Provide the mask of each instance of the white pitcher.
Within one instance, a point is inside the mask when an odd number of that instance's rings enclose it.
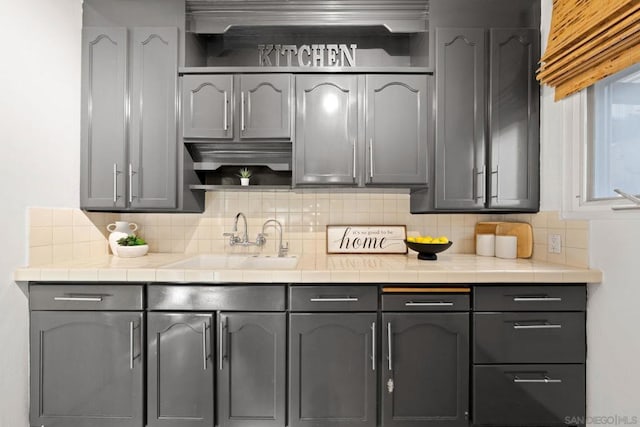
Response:
[[[109,239],[109,244],[113,255],[117,256],[118,243],[117,242],[120,238],[126,237],[133,232],[135,232],[138,228],[137,224],[124,221],[117,221],[106,226],[107,230],[110,232]]]

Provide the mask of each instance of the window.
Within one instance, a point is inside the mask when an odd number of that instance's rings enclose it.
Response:
[[[604,201],[620,197],[613,190],[619,189],[627,193],[640,195],[640,64],[636,64],[597,83],[588,90],[588,111],[587,130],[588,134],[586,156],[587,167],[585,176],[586,182],[586,202]]]

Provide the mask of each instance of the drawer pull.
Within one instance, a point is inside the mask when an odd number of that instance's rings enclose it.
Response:
[[[100,297],[54,297],[55,302],[56,301],[65,301],[84,302],[102,302],[104,298]]]
[[[558,329],[562,328],[562,324],[548,324],[550,323],[540,324],[524,325],[516,323],[513,326],[514,329]]]
[[[359,299],[356,297],[326,297],[328,298],[320,297],[315,297],[317,298],[312,298],[311,297],[310,302],[357,302]]]
[[[405,306],[409,307],[416,306],[453,306],[454,304],[453,302],[447,301],[422,302],[418,302],[410,301],[405,303]]]
[[[387,327],[388,354],[387,353],[388,363],[388,370],[392,372],[392,333],[391,324],[392,323],[388,322]]]
[[[522,379],[516,376],[513,381],[515,383],[562,383],[562,379],[552,379],[548,377],[544,376],[546,377],[539,379]]]
[[[372,370],[375,371],[376,359],[376,322],[372,322],[371,326],[372,340],[372,358],[371,356],[372,362]]]
[[[203,366],[203,370],[207,371],[207,361],[208,357],[207,350],[207,343],[206,339],[207,323],[203,321],[202,328],[202,346]]]
[[[562,298],[558,297],[534,296],[536,297],[518,296],[517,296],[513,298],[514,303],[515,302],[558,302],[562,301]]]
[[[129,369],[132,370],[134,369],[134,362],[135,358],[134,353],[134,332],[135,326],[133,321],[130,321],[129,324]]]

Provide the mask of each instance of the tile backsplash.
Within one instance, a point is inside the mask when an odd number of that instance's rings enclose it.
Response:
[[[413,215],[409,213],[409,195],[405,192],[379,190],[375,192],[340,190],[310,190],[292,191],[220,191],[207,193],[205,213],[199,214],[133,214],[89,213],[76,209],[30,208],[29,244],[30,248],[29,265],[36,266],[109,254],[106,226],[116,220],[135,222],[139,227],[137,234],[147,240],[152,252],[199,253],[246,251],[258,251],[256,247],[246,248],[230,247],[223,233],[232,231],[235,215],[240,211],[247,215],[249,239],[253,241],[268,218],[277,218],[284,226],[284,240],[289,242],[290,253],[303,254],[322,254],[326,253],[325,228],[327,224],[406,224],[408,233],[434,236],[447,235],[454,243],[448,253],[474,253],[474,227],[477,221],[521,221],[531,223],[534,230],[534,247],[533,258],[554,263],[583,267],[588,267],[588,221],[562,221],[557,212],[543,212],[536,214],[499,215],[483,214],[443,214]],[[547,237],[550,233],[561,235],[562,254],[547,253]],[[263,251],[275,254],[277,234],[273,228],[267,228],[268,242]],[[244,227],[240,219],[239,230]]]

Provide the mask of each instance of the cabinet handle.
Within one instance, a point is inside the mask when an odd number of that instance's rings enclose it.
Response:
[[[133,177],[136,173],[133,169],[131,162],[129,165],[128,171],[129,191],[129,203],[133,203]]]
[[[223,370],[223,342],[224,344],[223,337],[223,329],[224,331],[223,320],[221,316],[219,323],[219,370]]]
[[[388,350],[387,359],[388,357],[388,370],[392,372],[392,335],[391,324],[392,323],[388,322],[387,327]]]
[[[523,325],[518,323],[514,323],[513,328],[516,329],[558,329],[562,328],[562,324],[551,324],[547,323],[541,324],[537,324]]]
[[[495,182],[496,183],[495,188],[495,196],[493,193],[491,196],[492,199],[498,199],[498,195],[499,177],[499,164],[496,164],[496,168],[494,172],[493,170],[491,173],[493,176],[495,173],[496,177]]]
[[[353,179],[355,182],[356,178],[356,141],[354,138],[353,145]]]
[[[245,129],[245,94],[243,90],[241,93],[241,129],[244,133]]]
[[[356,297],[330,297],[326,298],[322,297],[317,297],[315,298],[310,298],[310,302],[356,302],[360,299]]]
[[[102,302],[104,298],[100,297],[60,297],[56,296],[58,297],[54,297],[54,301],[65,301],[84,302]]]
[[[117,199],[120,197],[117,194],[117,176],[120,172],[117,169],[117,163],[114,163],[113,166],[113,204],[117,203]]]
[[[134,322],[130,320],[129,325],[129,350],[130,354],[129,363],[129,369],[132,370],[134,369]]]
[[[375,371],[376,361],[376,322],[372,322],[371,326],[372,338],[372,354],[371,358],[372,362],[372,371]]]
[[[513,298],[514,303],[515,302],[558,302],[562,301],[562,298],[558,297],[553,297],[539,296],[533,297],[521,296],[517,296]]]
[[[446,301],[426,302],[416,302],[410,301],[405,303],[405,306],[411,307],[412,306],[452,306],[455,304],[452,302]]]
[[[224,91],[224,119],[223,128],[225,132],[228,130],[228,96],[227,91]]]
[[[370,138],[369,143],[369,156],[370,166],[369,170],[370,172],[369,176],[370,178],[370,182],[372,182],[374,177],[374,166],[373,145],[373,140],[374,139]]]
[[[203,366],[203,370],[207,371],[207,354],[206,337],[207,323],[203,321],[202,328],[202,336]]]
[[[552,379],[546,376],[544,378],[536,379],[522,379],[516,376],[513,380],[514,383],[546,383],[544,384],[551,383],[562,383],[562,379]]]
[[[483,198],[485,197],[484,192],[484,187],[482,192],[479,191],[479,184],[480,180],[479,177],[480,175],[485,176],[486,168],[484,164],[481,171],[474,167],[473,169],[474,179],[473,188],[474,186],[474,198],[473,196],[474,201],[479,201],[477,200],[482,199],[484,204],[485,199]]]

